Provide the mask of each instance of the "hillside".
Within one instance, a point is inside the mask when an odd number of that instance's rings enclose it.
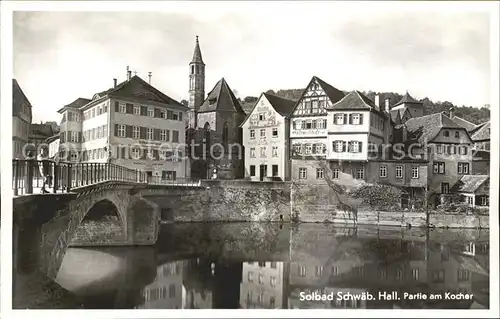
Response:
[[[441,102],[434,102],[427,97],[420,100],[424,105],[424,114],[431,114],[441,112],[449,112],[450,107],[454,107],[455,111],[455,115],[475,124],[479,124],[490,120],[490,109],[487,107],[481,107],[481,108],[466,106],[457,106],[452,103],[447,101]],[[276,92],[272,90],[268,90],[267,93],[274,94],[281,97],[296,101],[299,100],[304,89],[281,89]],[[381,105],[387,96],[389,97],[391,106],[397,103],[402,98],[402,94],[391,92],[378,92],[380,96]],[[369,91],[363,93],[373,100],[377,92]]]

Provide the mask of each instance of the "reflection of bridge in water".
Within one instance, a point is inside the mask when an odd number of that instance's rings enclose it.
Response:
[[[335,293],[339,291],[355,293],[373,292],[379,289],[390,291],[448,291],[474,293],[476,303],[488,308],[487,286],[489,269],[488,251],[489,235],[488,231],[451,231],[439,230],[428,232],[378,230],[374,228],[338,228],[323,225],[303,224],[297,228],[276,224],[181,225],[165,225],[155,249],[108,249],[92,250],[70,249],[57,277],[62,286],[72,291],[83,300],[86,307],[171,309],[180,308],[321,308],[470,308],[473,300],[433,303],[411,303],[406,301],[366,302],[336,302],[300,301],[299,292]]]

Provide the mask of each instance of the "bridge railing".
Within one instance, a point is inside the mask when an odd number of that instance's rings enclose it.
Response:
[[[73,188],[83,187],[106,181],[116,181],[142,183],[147,183],[147,176],[144,172],[109,163],[80,163],[58,162],[50,160],[25,160],[13,159],[13,190],[15,196],[42,192],[43,187],[48,192],[57,193],[64,192],[68,192]],[[44,180],[46,182],[44,187]]]
[[[13,190],[15,196],[28,194],[41,193],[44,188],[47,192],[54,193],[68,192],[72,190],[70,189],[88,186],[99,183],[108,181],[129,182],[156,185],[187,186],[200,186],[200,180],[195,180],[183,178],[179,178],[169,175],[163,177],[159,176],[148,176],[146,172],[110,163],[79,163],[61,162],[50,160],[27,160],[13,159]]]

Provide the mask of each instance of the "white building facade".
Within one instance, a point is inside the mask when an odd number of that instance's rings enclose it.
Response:
[[[62,115],[60,138],[61,157],[70,161],[110,163],[145,172],[150,176],[163,180],[169,180],[188,177],[186,166],[185,149],[185,130],[184,119],[188,108],[165,95],[138,77],[135,76],[109,90],[94,95],[93,100],[79,99],[64,107],[59,111]]]
[[[253,109],[242,124],[243,145],[245,148],[245,178],[255,181],[262,181],[268,178],[278,178],[284,181],[290,179],[289,148],[289,124],[288,117],[296,102],[268,94],[263,92],[257,101]]]

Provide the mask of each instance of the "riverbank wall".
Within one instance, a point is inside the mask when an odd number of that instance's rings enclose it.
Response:
[[[400,227],[470,228],[489,228],[489,215],[480,216],[451,213],[416,211],[375,211],[367,207],[359,207],[356,216],[351,212],[342,209],[338,199],[328,185],[302,185],[298,187],[289,182],[256,182],[240,180],[229,180],[227,181],[203,181],[201,187],[197,189],[188,189],[151,199],[161,207],[163,221],[174,222],[289,222],[312,223],[331,223],[349,225],[370,225]]]

